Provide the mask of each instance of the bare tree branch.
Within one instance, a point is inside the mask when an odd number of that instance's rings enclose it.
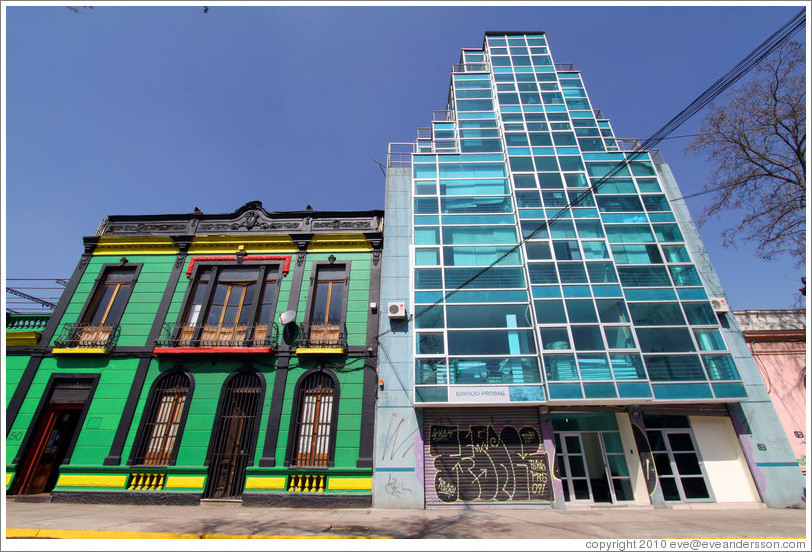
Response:
[[[754,80],[730,92],[723,105],[712,106],[703,120],[700,133],[688,147],[687,152],[704,154],[713,169],[705,189],[713,194],[699,220],[702,225],[711,217],[732,210],[742,210],[739,222],[723,231],[726,247],[743,240],[753,241],[761,258],[772,259],[779,255],[792,255],[800,267],[806,262],[806,114],[805,45],[790,40],[778,49],[759,66]]]

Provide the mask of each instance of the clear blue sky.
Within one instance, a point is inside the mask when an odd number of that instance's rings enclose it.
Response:
[[[76,14],[63,7],[7,6],[5,45],[5,203],[6,278],[69,278],[82,252],[82,236],[91,235],[107,214],[190,213],[196,206],[206,213],[230,213],[249,201],[258,200],[270,211],[301,210],[310,203],[315,210],[363,210],[384,208],[384,176],[373,158],[385,163],[388,142],[414,141],[417,127],[427,126],[433,110],[444,109],[451,69],[463,47],[480,47],[485,30],[545,30],[556,63],[572,62],[580,69],[593,105],[611,119],[618,137],[647,138],[793,16],[801,5],[641,7],[581,6],[315,7],[248,6],[211,6],[206,15],[201,7],[101,6]],[[804,269],[795,268],[793,259],[758,261],[751,247],[723,248],[720,232],[729,221],[719,220],[702,227],[701,233],[733,308],[792,308]],[[663,141],[660,147],[685,196],[701,190],[709,171],[702,158],[683,154],[690,137]],[[675,132],[675,136],[697,132],[702,113]],[[687,200],[696,219],[707,195]],[[805,40],[806,28],[796,38]]]

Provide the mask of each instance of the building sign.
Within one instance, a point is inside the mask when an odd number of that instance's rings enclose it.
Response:
[[[505,403],[510,402],[509,390],[507,386],[451,386],[449,389],[449,402],[464,403]]]

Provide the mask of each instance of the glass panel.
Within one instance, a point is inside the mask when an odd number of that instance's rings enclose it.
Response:
[[[616,263],[621,264],[662,264],[663,260],[656,245],[652,244],[633,244],[623,245],[619,244],[610,246]]]
[[[682,303],[689,324],[694,325],[718,325],[718,319],[709,302],[703,302],[699,303]]]
[[[572,481],[573,486],[574,490],[575,498],[581,500],[579,499],[587,500],[591,498],[589,489],[587,481],[582,479],[577,479]]]
[[[629,476],[627,465],[625,459],[623,455],[608,455],[608,459],[611,475],[616,477]]]
[[[741,378],[730,355],[701,355],[706,368],[709,378],[716,381],[721,380],[737,380]]]
[[[494,384],[498,383],[511,384],[541,383],[541,375],[536,357],[515,358],[451,358],[450,363],[451,384]],[[530,391],[531,387],[517,387],[518,390],[526,389]],[[543,400],[543,396],[539,396],[538,400]]]
[[[698,359],[695,355],[674,355],[652,356],[646,355],[645,362],[650,381],[680,381],[705,380],[706,378]]]
[[[681,497],[678,490],[676,482],[674,478],[660,478],[659,482],[663,492],[664,500],[667,501],[681,501]]]
[[[604,442],[605,449],[607,453],[623,453],[622,441],[618,432],[603,432],[602,435]],[[625,459],[624,461],[624,467],[625,465]]]
[[[570,477],[583,477],[586,475],[585,468],[582,456],[578,455],[576,456],[569,456],[568,461],[570,472]]]
[[[650,430],[646,432],[650,447],[652,451],[667,451],[663,433],[660,431],[652,431]],[[662,474],[667,474],[671,471],[664,471],[660,469],[660,465],[656,463],[658,455],[655,455],[655,463],[659,472]],[[671,468],[663,468],[667,470]]]
[[[684,246],[662,246],[663,251],[668,262],[673,263],[691,262],[689,254]]]
[[[673,455],[677,470],[682,475],[701,475],[701,471],[698,459],[695,453],[691,452],[692,453],[676,453]]]
[[[659,266],[625,267],[620,266],[617,270],[623,287],[649,287],[670,286],[671,282],[666,271],[665,267]]]
[[[629,479],[625,478],[620,479],[613,479],[612,481],[615,493],[616,499],[619,501],[630,501],[634,499],[632,487]]]
[[[551,259],[552,255],[549,242],[527,242],[525,246],[528,258],[536,260]]]
[[[542,328],[540,331],[542,342],[542,346],[544,350],[563,350],[570,349],[569,336],[566,328]]]
[[[415,384],[443,384],[447,383],[447,371],[446,364],[444,359],[415,359]]]
[[[555,324],[566,323],[567,321],[565,314],[563,302],[559,300],[545,300],[543,301],[535,301],[534,304],[537,320],[541,324]]]
[[[621,380],[634,379],[644,379],[646,376],[640,355],[634,354],[628,354],[610,353],[609,356],[615,379]]]
[[[464,286],[470,289],[485,288],[521,288],[525,287],[524,273],[522,268],[500,268],[492,268],[480,274],[481,269],[477,268],[447,268],[444,270],[445,274],[445,285],[447,289],[456,289]]]
[[[619,327],[604,327],[604,331],[607,341],[607,345],[609,349],[631,349],[635,348],[634,342],[630,328],[625,326],[621,326]]]
[[[605,348],[603,343],[599,326],[572,326],[571,329],[573,337],[574,346],[576,350],[602,350]]]
[[[445,266],[489,266],[493,264],[510,265],[516,265],[521,264],[521,258],[518,249],[512,248],[508,246],[499,247],[489,246],[475,246],[471,247],[445,247],[443,252],[444,262]]]
[[[657,303],[629,303],[628,307],[635,324],[639,326],[655,326],[678,325],[685,325],[686,322],[678,303],[671,303],[659,302]]]
[[[612,379],[610,368],[605,354],[578,354],[577,357],[582,380],[607,380]],[[577,347],[577,339],[576,341],[576,349]]]
[[[597,316],[593,302],[590,300],[567,300],[566,302],[570,323],[585,323],[596,322],[598,321]]]
[[[443,227],[443,239],[446,245],[483,244],[516,244],[518,239],[514,228],[506,226],[456,226],[448,227]],[[415,229],[416,234],[418,229]]]
[[[667,433],[670,446],[673,451],[694,451],[693,441],[688,433]]]
[[[417,333],[417,354],[440,354],[444,353],[443,333]]]
[[[505,328],[530,327],[529,312],[529,306],[525,305],[460,305],[460,306],[447,306],[448,328]]]
[[[683,478],[680,479],[685,495],[687,499],[705,499],[709,498],[709,494],[703,478],[697,477]]]
[[[581,453],[581,449],[580,438],[577,436],[565,436],[565,443],[567,446],[567,454]]]
[[[721,334],[718,329],[695,329],[694,334],[701,351],[727,350]]]
[[[695,267],[691,265],[682,265],[680,266],[669,266],[669,270],[676,286],[701,286],[702,284],[697,271]]]
[[[568,354],[562,355],[544,354],[543,358],[546,369],[547,379],[555,381],[574,381],[579,379],[574,355]]]
[[[498,330],[474,331],[448,331],[448,344],[449,354],[456,355],[483,355],[532,354],[536,353],[532,332],[528,330],[512,330],[508,331]]]
[[[443,307],[440,305],[431,306],[423,305],[417,305],[415,308],[415,326],[417,329],[438,328],[444,327],[444,320]]]

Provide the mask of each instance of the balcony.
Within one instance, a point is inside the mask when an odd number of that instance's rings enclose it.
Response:
[[[278,326],[274,323],[251,324],[211,325],[189,325],[169,323],[163,325],[161,333],[155,344],[154,353],[271,353],[278,346]]]
[[[35,346],[38,342],[41,335],[50,317],[50,313],[41,314],[6,313],[6,342],[7,346]]]
[[[297,342],[296,354],[344,354],[347,346],[347,339],[346,326],[343,324],[314,324],[312,325],[301,325]]]
[[[119,336],[120,330],[119,325],[96,325],[75,323],[64,325],[54,342],[55,347],[52,352],[56,354],[107,354],[114,348]]]

